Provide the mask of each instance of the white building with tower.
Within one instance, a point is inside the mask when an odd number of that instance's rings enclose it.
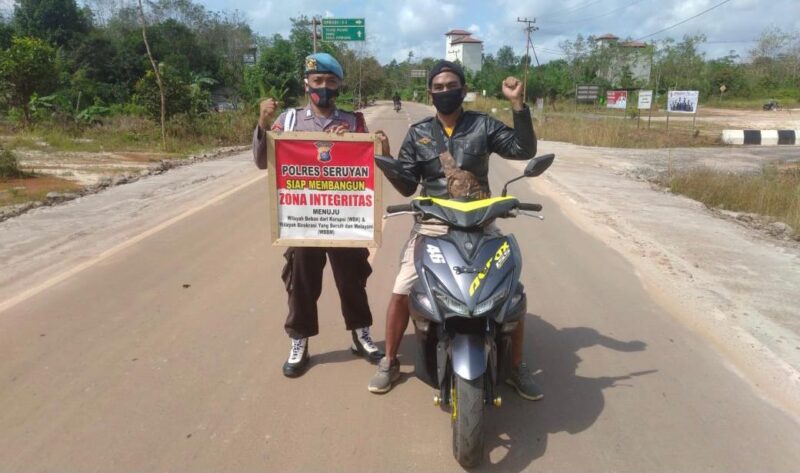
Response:
[[[469,31],[458,29],[453,29],[445,34],[446,42],[445,59],[449,61],[459,61],[465,69],[475,72],[480,71],[482,66],[483,48],[483,41],[473,37]]]

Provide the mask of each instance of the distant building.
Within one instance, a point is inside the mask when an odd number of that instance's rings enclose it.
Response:
[[[611,53],[608,68],[598,74],[607,80],[614,86],[621,86],[623,77],[627,70],[635,84],[645,85],[650,79],[653,49],[645,43],[638,41],[620,41],[617,36],[608,33],[593,39],[600,48],[607,48]]]
[[[458,29],[453,29],[445,34],[446,42],[445,59],[451,61],[459,61],[465,69],[475,72],[480,71],[482,66],[483,48],[483,42],[476,38],[472,37],[470,32]]]

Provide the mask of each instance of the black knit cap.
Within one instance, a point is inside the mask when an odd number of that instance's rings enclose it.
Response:
[[[457,75],[460,80],[462,85],[466,84],[465,83],[465,76],[462,68],[459,64],[449,61],[443,60],[439,60],[433,67],[429,73],[428,78],[428,88],[430,89],[432,85],[432,81],[435,76],[443,72],[451,72]]]

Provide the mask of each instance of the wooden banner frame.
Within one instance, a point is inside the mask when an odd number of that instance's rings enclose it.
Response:
[[[373,236],[372,240],[336,239],[315,239],[281,238],[279,230],[278,211],[278,175],[276,167],[276,142],[283,140],[345,142],[370,142],[374,145],[373,152],[380,149],[380,140],[376,135],[369,133],[345,133],[340,135],[323,132],[275,132],[269,131],[267,135],[268,186],[270,215],[270,229],[273,246],[310,247],[337,247],[376,248],[382,245],[382,193],[383,177],[373,160],[371,164],[374,178],[373,219]]]

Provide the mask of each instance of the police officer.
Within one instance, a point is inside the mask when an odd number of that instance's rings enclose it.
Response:
[[[283,367],[283,375],[296,378],[304,373],[309,363],[308,338],[318,334],[318,316],[317,301],[321,293],[323,271],[327,258],[330,262],[340,299],[342,312],[347,329],[351,331],[352,339],[351,352],[373,362],[380,360],[383,354],[374,344],[370,335],[372,317],[366,292],[366,281],[372,270],[367,258],[370,252],[364,248],[291,247],[285,253],[286,264],[281,275],[288,294],[289,313],[284,327],[292,342],[289,356]],[[362,114],[345,112],[336,108],[335,101],[344,77],[342,67],[334,57],[326,53],[315,53],[305,59],[304,83],[309,100],[305,108],[285,110],[270,127],[274,131],[323,131],[338,134],[349,132],[367,133],[367,128]],[[253,152],[256,165],[261,169],[267,169],[267,145],[266,134],[278,104],[273,98],[261,101],[259,121],[253,135]],[[384,133],[379,131],[383,154],[389,154],[388,140]]]

